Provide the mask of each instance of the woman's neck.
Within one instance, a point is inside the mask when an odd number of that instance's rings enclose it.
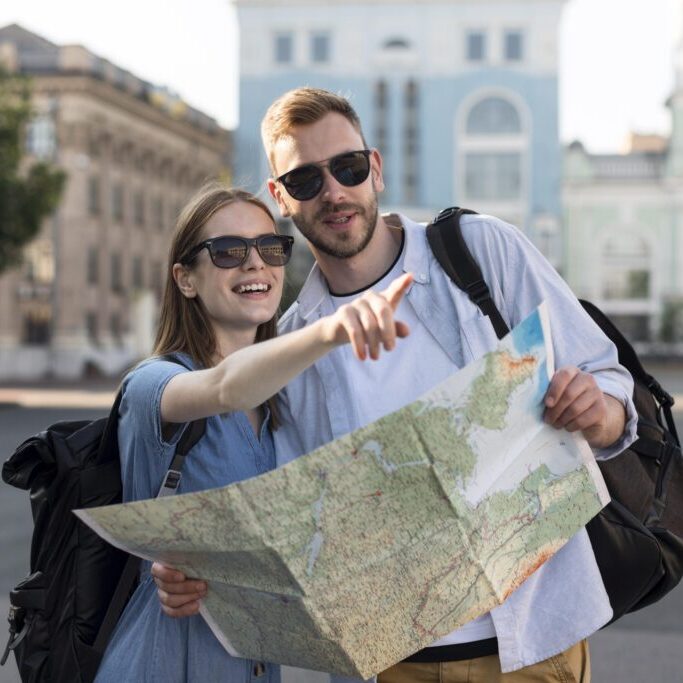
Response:
[[[216,351],[211,359],[217,364],[226,357],[240,349],[244,348],[253,344],[256,337],[256,329],[234,330],[236,329],[225,330],[214,326],[214,332],[216,340]]]

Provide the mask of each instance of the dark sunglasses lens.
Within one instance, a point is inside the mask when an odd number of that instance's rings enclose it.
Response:
[[[214,241],[210,244],[210,251],[213,262],[216,266],[223,268],[231,268],[239,266],[245,259],[248,247],[243,241],[237,238],[229,237],[225,237]]]
[[[322,171],[314,165],[300,167],[284,175],[282,181],[287,191],[293,198],[301,201],[313,198],[320,190],[322,186]]]
[[[338,182],[345,186],[352,187],[360,184],[366,180],[369,174],[370,168],[369,158],[367,154],[359,151],[341,155],[335,158],[330,161],[330,172]]]
[[[257,245],[259,254],[265,263],[272,266],[283,266],[287,264],[291,256],[292,248],[292,242],[286,236],[273,235],[258,238]]]

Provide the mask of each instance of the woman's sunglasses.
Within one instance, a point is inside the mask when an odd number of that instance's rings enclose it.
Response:
[[[289,261],[292,253],[293,237],[285,235],[267,234],[252,238],[245,238],[233,236],[221,236],[208,239],[195,246],[182,261],[183,265],[188,266],[204,248],[208,249],[213,264],[220,268],[234,268],[240,266],[247,260],[251,247],[254,246],[262,260],[270,266],[285,266]]]
[[[370,160],[371,150],[364,149],[340,154],[331,158],[325,163],[302,165],[276,178],[276,182],[280,182],[285,188],[291,197],[299,201],[309,200],[318,195],[323,186],[324,178],[322,169],[327,166],[331,175],[341,184],[348,187],[357,186],[366,180],[370,171]]]

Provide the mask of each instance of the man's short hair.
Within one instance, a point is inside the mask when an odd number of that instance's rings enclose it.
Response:
[[[333,112],[340,114],[349,121],[362,137],[364,146],[367,147],[361,126],[360,119],[348,100],[344,97],[326,90],[309,87],[301,87],[288,91],[273,102],[267,111],[261,123],[261,133],[262,141],[272,169],[274,172],[274,148],[278,140],[289,135],[292,128],[303,125],[308,125],[319,122],[325,115]]]

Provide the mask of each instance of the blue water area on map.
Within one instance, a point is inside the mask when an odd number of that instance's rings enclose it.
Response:
[[[535,351],[539,346],[544,347],[544,340],[543,329],[538,309],[536,309],[523,321],[514,328],[511,333],[515,350],[521,355]]]
[[[549,383],[547,363],[544,351],[545,347],[543,327],[538,309],[536,309],[523,321],[512,330],[512,339],[515,351],[521,355],[533,353],[542,357],[538,370],[538,386],[533,399],[532,405],[536,406],[543,412],[543,402]]]

